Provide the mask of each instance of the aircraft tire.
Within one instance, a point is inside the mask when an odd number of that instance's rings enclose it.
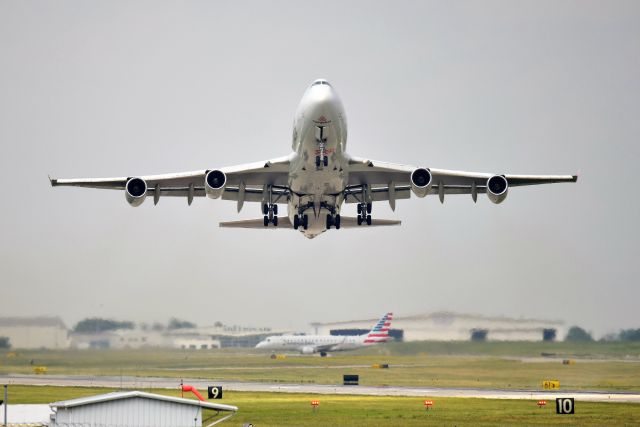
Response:
[[[267,227],[269,223],[269,219],[268,216],[265,215],[263,219],[264,225],[266,227]]]
[[[274,216],[272,221],[274,226],[276,226],[277,228],[278,224],[278,217],[276,216]]]
[[[298,215],[296,215],[298,214],[294,215],[293,224],[294,229],[297,230],[299,228],[300,224],[300,219]]]
[[[274,203],[273,208],[274,215],[277,215],[278,213],[278,206],[279,205],[275,204]]]
[[[357,217],[357,222],[358,226],[362,225],[362,217],[360,216]]]
[[[304,214],[302,219],[302,223],[304,230],[307,230],[308,228],[308,215]]]
[[[372,210],[372,203],[367,203],[366,206],[366,210],[368,214],[371,214]]]
[[[366,220],[367,225],[371,225],[372,221],[371,215],[367,215]]]
[[[336,214],[334,221],[334,224],[336,229],[340,229],[340,223],[341,219],[339,214]]]

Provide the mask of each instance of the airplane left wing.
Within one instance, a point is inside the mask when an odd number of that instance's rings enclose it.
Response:
[[[131,185],[133,191],[139,190],[138,200],[148,196],[152,196],[156,205],[161,196],[180,197],[186,197],[190,205],[194,197],[206,197],[205,184],[205,178],[209,170],[199,170],[190,172],[176,173],[158,175],[105,178],[70,179],[50,179],[51,186],[68,186],[103,189],[128,190],[127,186]],[[238,202],[240,208],[244,201],[257,202],[262,201],[267,187],[271,186],[274,197],[274,203],[286,203],[286,197],[282,197],[288,195],[288,181],[289,157],[284,157],[267,161],[224,168],[219,170],[224,173],[226,180],[221,196],[223,200],[233,200]],[[131,180],[141,180],[137,182]]]
[[[442,202],[447,194],[471,194],[475,202],[478,193],[487,193],[487,188],[491,184],[490,194],[496,191],[499,196],[506,195],[506,190],[510,187],[577,181],[577,175],[520,175],[481,173],[430,168],[426,169],[410,166],[363,159],[352,158],[349,167],[349,185],[345,191],[345,202],[350,203],[358,203],[388,200],[392,208],[395,208],[395,200],[409,198],[411,194],[412,182],[412,174],[417,170],[428,171],[426,176],[430,177],[430,182],[424,185],[424,196],[431,194],[438,194]],[[491,199],[502,201],[504,197]]]

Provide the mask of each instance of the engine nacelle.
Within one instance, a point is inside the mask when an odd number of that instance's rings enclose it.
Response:
[[[315,351],[314,347],[310,346],[306,346],[301,348],[301,353],[304,354],[311,354],[315,353]]]
[[[428,169],[422,168],[417,168],[412,172],[410,177],[411,183],[411,188],[413,192],[416,196],[421,198],[426,196],[429,192],[432,185],[432,177],[431,173]]]
[[[126,184],[125,189],[125,197],[127,201],[131,206],[135,207],[139,206],[144,202],[147,192],[147,185],[146,181],[140,178],[134,178],[129,179]]]
[[[218,170],[211,170],[206,174],[205,179],[205,190],[207,197],[214,199],[219,198],[223,194],[227,181],[226,175],[222,171]]]
[[[487,186],[486,193],[491,202],[498,204],[505,200],[508,190],[508,182],[506,178],[502,175],[494,175],[487,180]]]

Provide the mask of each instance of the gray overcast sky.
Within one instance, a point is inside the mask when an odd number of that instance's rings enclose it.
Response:
[[[376,317],[389,309],[400,315],[446,310],[494,315],[559,318],[601,334],[625,327],[640,327],[638,163],[640,159],[640,3],[636,1],[370,2],[229,1],[225,2],[93,1],[0,1],[0,172],[3,184],[0,214],[0,311],[2,315],[60,314],[70,325],[86,315],[147,321],[181,317],[205,325],[215,321],[305,329],[309,321]],[[131,209],[120,192],[48,187],[47,174],[62,177],[128,176],[219,167],[285,155],[289,152],[293,113],[306,86],[319,76],[330,80],[343,98],[349,121],[349,153],[375,159],[432,167],[504,173],[581,173],[579,183],[515,189],[499,207],[482,197],[475,206],[468,196],[400,201],[394,214],[385,203],[375,208],[378,217],[403,219],[402,228],[332,231],[310,241],[295,233],[218,229],[218,221],[236,219],[235,203],[198,199],[188,208],[185,200],[166,199]],[[239,218],[260,217],[259,205],[247,204]]]

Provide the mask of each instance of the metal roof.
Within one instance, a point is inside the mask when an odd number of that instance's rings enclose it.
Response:
[[[174,397],[149,393],[138,391],[126,391],[124,392],[115,392],[93,396],[85,397],[63,401],[55,402],[48,405],[52,408],[68,408],[99,403],[118,400],[134,398],[140,398],[163,401],[200,407],[210,409],[222,411],[231,411],[235,412],[239,409],[236,406],[220,404],[215,404],[197,400]]]

